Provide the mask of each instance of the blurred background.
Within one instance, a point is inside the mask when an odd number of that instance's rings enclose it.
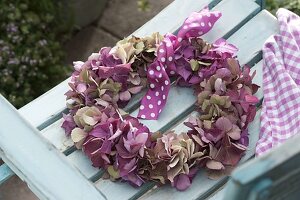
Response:
[[[56,85],[68,77],[72,70],[72,62],[79,60],[85,61],[92,52],[97,52],[102,46],[112,46],[119,40],[129,35],[157,14],[174,0],[58,0],[0,0],[0,93],[6,97],[15,107],[19,108],[31,101]],[[0,186],[0,200],[33,200],[37,199],[19,178],[15,176]],[[300,0],[266,0],[266,8],[274,14],[279,7],[284,7],[300,15]]]

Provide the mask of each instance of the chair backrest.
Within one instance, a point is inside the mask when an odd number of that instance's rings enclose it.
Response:
[[[280,146],[275,148],[265,155],[250,161],[246,163],[233,172],[232,176],[225,188],[225,199],[236,200],[253,200],[282,199],[292,200],[295,199],[299,199],[300,195],[300,145],[300,136],[292,138]]]

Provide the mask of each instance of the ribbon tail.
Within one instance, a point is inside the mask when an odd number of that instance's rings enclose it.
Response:
[[[146,94],[142,99],[141,101],[141,105],[139,109],[138,118],[152,120],[157,120],[159,116],[166,104],[167,99],[170,88],[170,80],[168,75],[163,65],[159,61],[155,61],[155,62],[148,66],[147,75],[147,77],[149,85],[149,89]]]
[[[193,37],[198,37],[203,35],[210,31],[213,27],[216,22],[221,16],[222,14],[218,11],[210,11],[207,7],[199,12],[194,12],[185,20],[183,24],[180,28],[178,32],[178,40],[179,42],[184,39],[186,38]]]

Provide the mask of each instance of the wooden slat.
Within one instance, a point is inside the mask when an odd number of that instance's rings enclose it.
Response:
[[[42,137],[38,131],[20,116],[15,108],[6,100],[1,95],[0,100],[1,115],[0,116],[0,154],[2,158],[17,175],[27,182],[29,186],[36,194],[39,198],[44,199],[62,200],[65,199],[100,200],[105,198],[75,167],[68,162],[67,158],[58,151],[55,147]]]
[[[143,37],[149,35],[149,33],[158,32],[162,34],[170,33],[175,32],[178,28],[184,21],[189,14],[195,11],[197,11],[201,10],[204,6],[217,4],[220,0],[173,0],[175,1],[162,11],[140,28],[133,33],[132,35],[138,36],[139,37]]]
[[[248,21],[259,12],[260,8],[257,4],[252,2],[253,1],[245,0],[241,1],[231,0],[223,0],[212,10],[216,10],[222,12],[222,17],[219,19],[217,23],[208,34],[204,35],[203,38],[207,41],[213,42],[220,38],[220,36],[227,39],[231,35]]]
[[[206,199],[213,200],[223,200],[225,195],[225,191],[224,193],[225,189],[224,191],[224,186],[220,188],[218,188],[220,189]]]
[[[0,185],[10,178],[10,177],[14,175],[13,171],[7,166],[8,165],[4,163],[4,165],[3,163],[0,167]]]
[[[29,121],[32,125],[41,129],[50,124],[54,121],[57,116],[60,116],[61,112],[66,108],[66,98],[64,95],[69,88],[68,86],[68,82],[70,82],[70,78],[69,78],[64,81],[39,97],[26,105],[19,109],[19,113]]]
[[[278,32],[278,26],[276,18],[266,10],[263,10],[251,20],[237,31],[233,36],[228,39],[229,42],[243,48],[243,51],[238,51],[238,57],[240,62],[244,63],[256,59],[255,62],[257,62],[262,58],[258,57],[261,50],[263,44],[269,36],[273,34]],[[258,44],[260,48],[256,48]]]
[[[92,167],[92,163],[88,157],[84,155],[84,154],[82,151],[78,150],[68,156],[67,157],[70,162],[80,170],[85,177],[89,179],[99,172],[99,169]],[[87,166],[89,167],[85,167],[83,171],[82,168],[82,166]]]

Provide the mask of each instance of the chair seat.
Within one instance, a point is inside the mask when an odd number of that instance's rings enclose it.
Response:
[[[25,106],[19,110],[19,114],[35,127],[39,129],[41,136],[62,153],[75,170],[81,172],[85,179],[93,182],[93,186],[99,191],[108,199],[181,199],[185,198],[194,199],[202,199],[208,197],[225,184],[229,177],[225,177],[219,180],[209,180],[203,171],[199,172],[193,182],[192,186],[184,192],[180,192],[169,186],[157,187],[151,182],[145,184],[139,188],[134,188],[125,183],[102,179],[103,171],[92,167],[91,163],[83,153],[75,148],[71,140],[65,136],[63,129],[60,127],[62,123],[62,112],[66,112],[65,99],[64,93],[68,90],[68,86],[69,78],[40,97]],[[138,36],[145,36],[157,31],[163,34],[170,32],[175,32],[190,13],[194,11],[199,11],[207,5],[214,10],[221,11],[223,15],[210,32],[204,36],[205,41],[212,42],[222,37],[239,48],[238,57],[241,64],[250,64],[252,72],[256,70],[257,74],[253,82],[262,86],[262,64],[261,49],[264,42],[269,36],[277,32],[277,25],[276,18],[266,11],[261,8],[262,1],[246,0],[241,1],[233,0],[175,0],[159,14],[132,34]],[[182,88],[172,85],[167,103],[158,121],[141,121],[153,131],[159,131],[164,132],[174,128],[178,132],[186,130],[183,123],[194,112],[194,105],[196,98],[190,88]],[[250,147],[240,163],[245,162],[254,155],[255,142],[257,141],[260,124],[260,108],[258,107],[258,111],[255,119],[249,127],[250,133]],[[144,91],[134,97],[125,109],[132,115],[136,116],[138,111],[139,101],[146,91]],[[0,183],[7,179],[14,173],[4,164],[0,168]],[[14,166],[15,161],[7,156],[3,152],[3,159],[16,172],[22,171],[22,166]],[[33,183],[32,177],[23,177],[30,186],[32,183],[37,190],[39,186]],[[263,98],[262,90],[260,88],[256,95],[259,99]],[[33,164],[31,174],[39,167]],[[0,133],[0,137],[5,134],[3,129]],[[15,158],[14,152],[9,152],[12,157]],[[66,192],[70,192],[70,188],[66,188]],[[56,181],[44,179],[47,181]]]

